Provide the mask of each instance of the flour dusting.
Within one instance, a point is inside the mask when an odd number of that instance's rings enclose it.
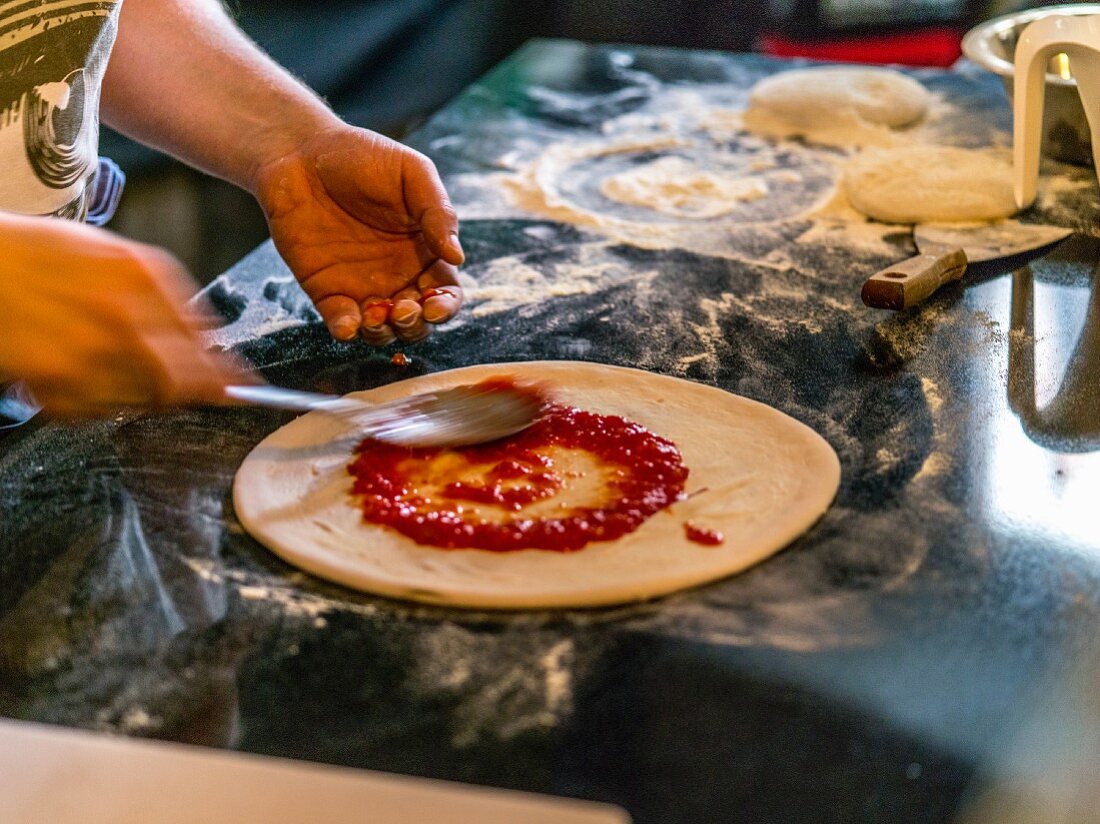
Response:
[[[518,635],[510,632],[488,636],[457,624],[445,621],[419,635],[410,686],[423,695],[447,696],[458,702],[452,716],[451,743],[458,748],[469,748],[488,738],[507,741],[523,734],[554,728],[570,715],[573,709],[573,669],[575,652],[572,640],[547,637],[544,641],[538,631],[522,630]]]
[[[302,585],[312,579],[306,574],[295,572],[280,576],[252,574],[239,570],[223,567],[208,559],[184,557],[184,561],[192,571],[205,580],[232,588],[241,599],[260,607],[278,610],[283,615],[312,622],[315,627],[322,627],[326,624],[324,616],[331,612],[347,611],[362,615],[375,615],[378,609],[371,604],[355,602],[329,596]]]
[[[472,267],[460,274],[468,309],[464,314],[472,318],[479,318],[527,305],[537,305],[551,298],[594,293],[620,283],[643,281],[653,273],[639,272],[625,261],[607,257],[607,243],[578,245],[574,259],[547,263],[535,259],[539,256],[512,256],[494,259],[482,267]],[[454,323],[464,323],[461,315]]]
[[[785,236],[792,226],[801,225],[796,242],[812,247],[851,250],[866,256],[898,257],[898,238],[909,226],[872,221],[852,206],[840,183],[850,162],[863,156],[865,130],[888,133],[891,139],[870,141],[876,145],[950,150],[963,157],[957,146],[973,149],[973,136],[959,125],[971,115],[941,94],[924,90],[917,81],[892,71],[859,78],[873,92],[881,82],[904,86],[904,112],[894,111],[873,94],[858,99],[857,112],[860,129],[836,132],[836,140],[817,142],[789,138],[789,133],[754,134],[746,124],[747,92],[704,83],[691,87],[647,86],[648,102],[629,113],[607,118],[596,133],[546,129],[535,138],[528,135],[505,153],[511,172],[458,175],[457,206],[461,217],[516,218],[533,215],[575,225],[622,242],[650,249],[680,249],[764,265],[779,243],[757,252],[759,237]],[[1056,212],[1065,199],[1096,195],[1095,181],[1073,169],[1048,166],[1040,192],[1046,209]],[[1007,135],[992,128],[982,145],[986,148],[1004,146]],[[987,155],[972,154],[975,165]]]

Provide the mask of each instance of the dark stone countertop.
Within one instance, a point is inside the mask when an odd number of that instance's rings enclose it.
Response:
[[[895,315],[863,308],[857,289],[870,272],[913,251],[903,232],[886,251],[800,241],[805,220],[729,230],[755,257],[643,248],[488,204],[483,185],[510,150],[530,153],[566,136],[596,136],[609,118],[646,109],[661,94],[706,88],[733,101],[758,77],[789,65],[751,56],[532,43],[433,119],[412,142],[436,158],[462,210],[473,298],[464,321],[407,350],[413,365],[399,370],[385,353],[330,341],[268,244],[215,281],[208,294],[233,321],[213,338],[253,359],[274,382],[344,392],[419,373],[481,362],[563,357],[635,366],[717,385],[776,406],[822,432],[841,456],[844,476],[836,503],[820,523],[788,549],[743,575],[650,603],[616,609],[525,614],[472,613],[410,605],[357,594],[293,571],[244,534],[233,513],[228,492],[236,466],[255,443],[289,416],[252,409],[200,411],[65,427],[41,422],[0,440],[0,714],[7,717],[619,803],[640,822],[799,821],[947,822],[975,804],[1038,804],[1039,773],[1064,778],[1091,761],[1097,709],[1078,689],[1093,674],[1100,615],[1100,292],[1095,290],[1097,194],[1090,177],[1037,216],[1085,230],[1042,258],[979,268],[920,308]],[[996,79],[967,69],[918,77],[965,113],[958,142],[987,143],[1011,116]],[[520,274],[533,291],[527,300],[487,289]]]

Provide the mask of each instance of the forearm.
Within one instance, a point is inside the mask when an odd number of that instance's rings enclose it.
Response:
[[[167,152],[189,164],[254,191],[257,167],[292,151],[305,136],[335,125],[335,117],[324,103],[253,44],[227,16],[218,0],[125,0],[122,10],[118,37],[103,86],[102,115],[105,122],[129,136]]]

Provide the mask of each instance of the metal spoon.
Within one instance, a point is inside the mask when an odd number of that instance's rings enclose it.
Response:
[[[411,396],[382,404],[371,404],[345,397],[297,391],[269,385],[236,385],[226,387],[226,396],[250,404],[296,411],[322,411],[349,418],[361,429],[364,435],[397,445],[414,447],[461,446],[490,441],[519,432],[531,424],[541,409],[543,401],[536,393],[517,388],[462,386]]]

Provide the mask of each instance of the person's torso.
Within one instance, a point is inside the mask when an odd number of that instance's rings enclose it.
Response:
[[[37,215],[54,215],[83,220],[88,207],[88,186],[97,166],[99,90],[116,33],[121,0],[0,0],[0,210]]]

